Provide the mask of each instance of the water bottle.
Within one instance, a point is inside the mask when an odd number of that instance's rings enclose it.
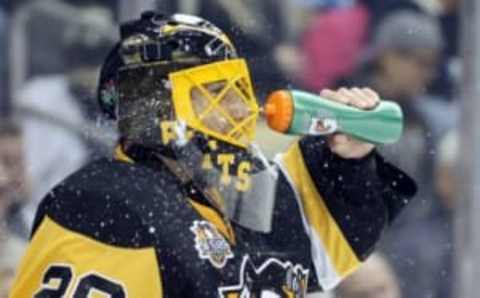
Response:
[[[297,90],[279,90],[269,94],[264,110],[268,126],[272,129],[281,133],[299,135],[325,135],[340,132],[364,141],[377,144],[388,144],[396,142],[401,136],[403,128],[403,116],[401,108],[396,102],[381,100],[377,106],[369,110],[364,110],[329,100],[315,94]]]

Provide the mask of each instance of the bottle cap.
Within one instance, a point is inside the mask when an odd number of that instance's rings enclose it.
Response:
[[[272,129],[279,132],[283,133],[287,132],[291,124],[293,117],[293,100],[290,92],[285,90],[277,90],[270,94],[267,98],[264,111],[268,126]]]

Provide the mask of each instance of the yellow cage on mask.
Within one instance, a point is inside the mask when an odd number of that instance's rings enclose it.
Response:
[[[169,78],[172,85],[172,98],[177,119],[185,122],[190,127],[207,135],[217,139],[240,147],[245,148],[254,140],[255,136],[256,121],[259,113],[259,107],[253,89],[247,65],[244,59],[232,59],[203,65],[175,72],[169,74]],[[249,111],[249,115],[238,121],[220,104],[224,99],[227,92],[235,91],[235,96],[237,96]],[[205,123],[206,116],[215,111],[227,120],[231,128],[226,132],[221,132],[210,127]],[[208,100],[208,105],[204,110],[199,113],[195,111],[192,102],[192,92],[195,88],[199,90],[203,97]],[[215,94],[208,90],[208,85],[217,82],[225,82],[219,92]]]

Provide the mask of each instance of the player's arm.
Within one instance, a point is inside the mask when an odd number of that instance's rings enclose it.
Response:
[[[371,144],[359,142],[344,135],[339,135],[328,138],[318,137],[305,137],[291,147],[281,158],[282,167],[297,195],[306,224],[306,231],[312,241],[312,262],[320,288],[327,290],[332,288],[357,268],[373,250],[383,231],[416,192],[415,183],[400,170],[384,161]],[[321,95],[327,97],[327,93]]]

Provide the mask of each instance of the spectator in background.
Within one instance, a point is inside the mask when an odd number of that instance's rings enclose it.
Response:
[[[16,269],[19,263],[25,249],[26,243],[24,240],[17,237],[6,234],[0,235],[0,239],[2,242],[0,249],[0,298],[8,298],[9,291],[11,287],[16,273]]]
[[[402,146],[390,145],[380,148],[381,152],[404,167],[408,173],[414,176],[419,185],[418,199],[399,217],[398,223],[393,226],[394,231],[382,243],[383,249],[398,274],[402,291],[405,297],[428,297],[431,290],[424,286],[423,279],[414,277],[422,276],[428,279],[436,273],[435,258],[424,259],[434,254],[435,248],[430,245],[418,245],[425,237],[424,233],[419,232],[421,226],[430,220],[429,216],[438,203],[434,198],[433,177],[434,156],[438,140],[455,122],[456,115],[454,107],[425,93],[434,76],[443,47],[443,41],[438,22],[433,18],[421,13],[409,11],[398,11],[391,14],[380,23],[375,34],[371,51],[365,62],[354,78],[340,84],[372,85],[378,90],[382,98],[397,101],[404,111],[405,125],[401,142]],[[406,250],[404,246],[415,247],[415,250]]]
[[[19,206],[25,203],[28,196],[28,182],[26,178],[24,165],[21,133],[19,128],[10,118],[6,118],[4,114],[0,120],[0,298],[7,298],[9,289],[14,277],[15,271],[26,244],[25,240],[26,226],[24,222],[20,221],[17,213]]]
[[[445,209],[447,211],[452,212],[456,207],[458,189],[456,185],[457,181],[455,173],[459,156],[459,138],[456,130],[451,130],[441,140],[439,143],[439,147],[435,167],[435,188],[439,197],[441,204]]]
[[[359,270],[344,280],[335,290],[336,298],[400,298],[401,296],[397,279],[390,265],[382,255],[378,254],[372,254],[360,268]],[[419,296],[408,296],[411,297],[421,297]]]
[[[44,196],[48,189],[89,160],[110,151],[116,136],[104,126],[98,127],[95,117],[90,114],[95,97],[94,93],[97,77],[96,73],[115,37],[115,26],[110,13],[102,7],[87,6],[82,8],[78,7],[72,7],[68,10],[71,14],[75,10],[75,22],[62,29],[62,47],[70,67],[67,72],[34,77],[19,91],[16,97],[17,110],[19,114],[25,138],[27,171],[32,183],[32,199],[22,212],[27,222],[31,223],[39,200]],[[98,133],[93,136],[92,132]]]
[[[369,11],[362,5],[353,0],[334,1],[318,0],[315,1],[311,0],[309,2],[316,11],[312,17],[304,32],[300,42],[301,51],[305,59],[305,63],[301,75],[301,83],[303,87],[316,92],[324,88],[333,87],[337,80],[341,78],[352,74],[354,70],[360,54],[365,46],[369,32]]]
[[[448,96],[449,99],[456,99],[455,93],[456,87],[460,81],[461,69],[460,55],[459,51],[460,37],[460,5],[463,0],[436,0],[441,4],[439,14],[439,18],[443,35],[446,41],[446,45],[444,49],[442,63],[439,78],[434,83],[431,89],[434,93]]]
[[[454,275],[453,265],[454,249],[454,215],[458,199],[458,186],[457,167],[459,155],[459,138],[456,130],[452,130],[442,138],[440,142],[436,161],[434,177],[435,177],[435,188],[439,205],[438,210],[432,212],[432,228],[438,231],[437,250],[437,260],[435,260],[438,265],[436,275],[431,277],[436,283],[435,292],[435,297],[442,298],[450,298],[454,297],[453,293]]]
[[[372,18],[372,26],[376,28],[381,21],[390,14],[402,10],[410,10],[414,12],[426,13],[431,15],[437,13],[440,9],[440,0],[385,0],[381,1],[375,0],[358,0],[367,7],[371,14]]]
[[[412,262],[411,266],[401,266],[401,272],[405,286],[403,290],[405,297],[452,298],[452,287],[454,280],[452,267],[454,249],[453,230],[453,215],[458,197],[455,172],[458,155],[458,138],[455,132],[450,132],[440,139],[435,159],[434,182],[436,199],[438,204],[435,204],[427,216],[416,224],[415,231],[404,229],[396,236],[400,239],[414,238],[412,241],[401,241],[396,245],[397,249],[402,251],[403,255],[408,256],[408,261]]]
[[[7,19],[7,16],[2,6],[0,6],[0,111],[4,111],[4,110],[9,108],[7,104],[8,84],[8,78],[7,80],[8,72],[8,52],[7,54],[8,46]]]
[[[17,88],[28,79],[34,76],[63,72],[65,68],[61,37],[66,27],[77,19],[70,6],[64,3],[60,0],[32,0],[26,2],[24,5],[18,6],[13,19],[12,30],[13,28],[13,44],[15,55],[19,56],[18,60],[22,61],[23,65],[18,65],[18,73],[14,79],[15,88]]]
[[[9,14],[20,6],[27,2],[32,1],[30,0],[14,0],[16,1],[8,0],[0,0],[0,9],[5,11]]]
[[[66,0],[61,0],[62,2],[75,6],[79,7],[92,6],[103,6],[101,7],[106,8],[109,10],[113,13],[117,9],[119,0]]]
[[[88,119],[93,120],[97,118],[99,110],[96,98],[96,88],[98,80],[98,71],[103,60],[108,53],[115,40],[117,33],[115,29],[115,24],[112,13],[108,10],[100,6],[92,5],[82,7],[74,8],[77,12],[77,22],[66,28],[63,33],[62,43],[62,47],[64,54],[65,62],[68,67],[65,74],[68,81],[68,87],[77,102],[80,106],[83,116]]]
[[[37,77],[41,75],[55,74],[63,72],[68,70],[67,58],[63,49],[64,43],[63,37],[65,31],[75,26],[81,21],[77,15],[77,9],[94,6],[100,6],[106,10],[105,5],[111,5],[111,0],[102,1],[88,0],[83,1],[79,0],[29,0],[19,1],[15,0],[15,13],[12,18],[13,39],[14,55],[18,64],[16,73],[14,79],[14,87],[18,89],[25,81],[33,77]]]
[[[441,27],[442,35],[446,42],[440,59],[435,78],[429,86],[429,92],[440,96],[436,99],[441,99],[449,101],[455,98],[454,93],[456,84],[459,80],[460,72],[460,66],[458,49],[459,41],[459,7],[462,0],[386,0],[382,1],[370,0],[360,0],[368,9],[372,17],[372,27],[376,27],[381,20],[390,14],[402,10],[408,10],[429,15],[439,19]]]
[[[0,224],[0,229],[13,228],[13,231],[23,236],[22,230],[17,224],[11,222],[12,216],[11,210],[17,209],[16,206],[26,203],[29,193],[29,186],[26,178],[25,167],[25,162],[23,152],[23,141],[20,128],[13,121],[10,117],[6,118],[5,115],[0,120]]]

